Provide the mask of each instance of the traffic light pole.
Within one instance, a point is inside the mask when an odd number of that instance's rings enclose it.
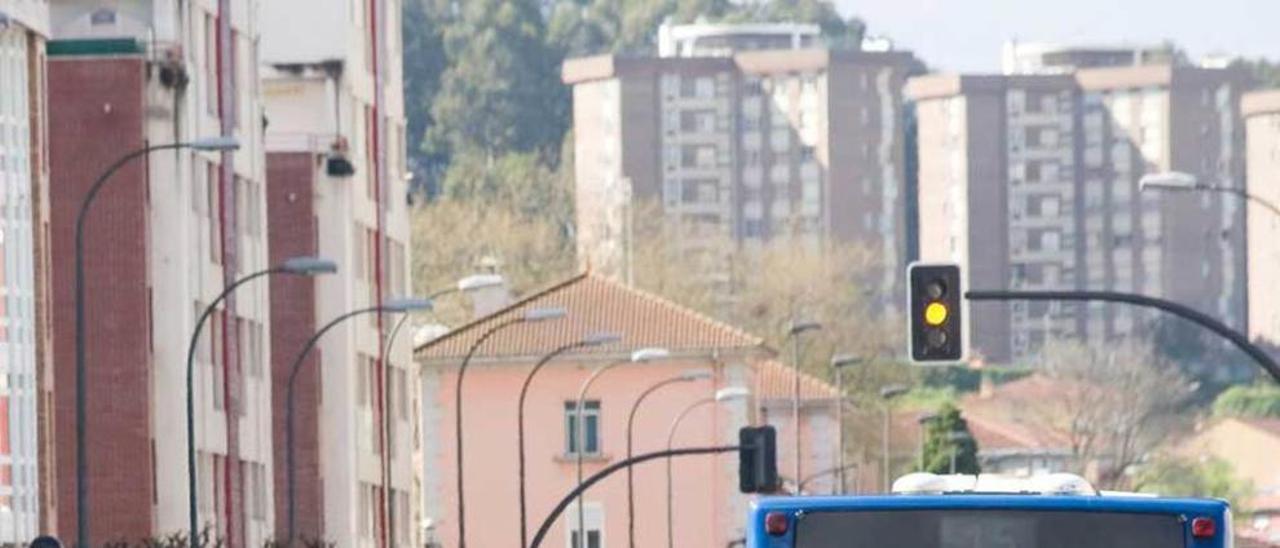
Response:
[[[551,528],[570,504],[590,487],[615,472],[646,461],[670,457],[726,453],[740,450],[741,446],[733,446],[724,446],[689,448],[673,449],[641,454],[618,462],[609,466],[581,482],[560,501],[543,522],[533,538],[529,548],[539,548]]]
[[[1159,309],[1196,323],[1228,340],[1252,358],[1276,381],[1280,384],[1280,366],[1271,356],[1248,340],[1246,336],[1211,317],[1192,308],[1167,300],[1127,293],[1104,291],[1029,291],[1007,290],[974,290],[965,293],[965,297],[972,301],[1076,301],[1125,303]]]

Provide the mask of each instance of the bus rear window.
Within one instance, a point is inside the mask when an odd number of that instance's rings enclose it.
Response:
[[[1064,511],[978,510],[905,510],[901,511],[819,512],[804,514],[796,526],[796,548],[1155,548],[1174,548],[1184,546],[1183,526],[1176,515]]]

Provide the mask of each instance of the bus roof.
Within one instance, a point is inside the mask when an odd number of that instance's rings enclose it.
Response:
[[[1230,509],[1226,501],[1212,499],[1166,498],[1144,496],[1104,495],[970,494],[959,494],[925,495],[816,496],[794,497],[764,497],[755,499],[752,504],[754,513],[774,511],[829,511],[949,509],[1021,509],[1169,513],[1185,513],[1219,515]]]

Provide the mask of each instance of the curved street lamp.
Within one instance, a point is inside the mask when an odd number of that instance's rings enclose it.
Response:
[[[581,386],[576,402],[575,410],[576,414],[576,437],[580,446],[575,456],[577,486],[581,487],[583,480],[583,465],[586,430],[583,415],[584,402],[587,392],[600,375],[615,367],[626,364],[641,363],[670,358],[670,350],[658,347],[640,349],[632,352],[628,360],[612,362],[596,368]],[[585,539],[585,511],[583,507],[583,496],[579,495],[578,499],[577,518],[579,539]]]
[[[1248,192],[1244,189],[1231,186],[1200,182],[1196,176],[1185,172],[1173,171],[1143,175],[1138,182],[1140,191],[1156,190],[1173,191],[1194,191],[1233,194],[1247,201],[1251,201],[1276,215],[1280,217],[1280,206]]]
[[[674,437],[679,425],[690,412],[705,405],[724,402],[740,400],[748,398],[751,394],[749,390],[743,387],[728,387],[717,390],[714,396],[697,401],[685,408],[672,422],[668,432],[667,443],[667,450],[669,451],[673,448]],[[667,541],[668,548],[674,548],[673,515],[673,485],[672,458],[666,457],[667,520]]]
[[[518,468],[521,546],[527,546],[527,508],[526,489],[524,427],[525,402],[530,385],[536,374],[556,357],[566,352],[580,348],[601,346],[621,340],[621,336],[614,333],[592,333],[577,341],[560,346],[540,358],[524,379],[518,402],[518,450],[519,470]],[[583,440],[579,439],[577,451],[580,452],[585,449]],[[581,416],[577,419],[581,423]]]
[[[678,383],[710,379],[715,375],[710,369],[693,369],[651,385],[639,395],[631,407],[628,417],[626,429],[626,456],[629,461],[633,456],[633,426],[635,418],[640,406],[648,396],[664,387]],[[628,524],[629,548],[635,548],[635,507],[633,467],[627,467]]]
[[[463,416],[462,393],[463,379],[468,366],[478,348],[488,339],[502,330],[512,326],[524,323],[546,321],[566,317],[567,311],[561,307],[528,309],[522,314],[494,325],[473,342],[460,365],[456,381],[454,402],[456,406],[455,419],[457,492],[458,532],[459,536],[458,547],[465,548],[465,507],[463,443]],[[524,536],[524,530],[522,526],[520,535]]]
[[[800,406],[801,394],[801,366],[800,335],[810,331],[817,331],[824,328],[820,323],[811,321],[797,321],[793,320],[787,333],[787,339],[791,340],[793,348],[793,373],[792,416],[794,432],[794,460],[793,473],[797,483],[801,477],[802,467],[801,459],[802,445]]]
[[[291,546],[295,537],[296,511],[296,472],[295,468],[294,399],[295,381],[307,355],[324,334],[344,321],[359,315],[374,313],[407,313],[412,311],[429,309],[432,305],[429,300],[418,298],[397,298],[385,301],[381,304],[350,311],[337,317],[322,327],[308,339],[293,361],[288,378],[286,392],[286,450],[287,482],[287,532],[286,545]]]
[[[899,384],[883,386],[879,393],[884,403],[883,408],[884,417],[882,443],[882,461],[883,489],[887,491],[890,489],[891,472],[890,443],[891,414],[890,407],[892,400],[909,392],[909,388]]]
[[[87,427],[86,408],[86,332],[84,250],[84,227],[88,211],[102,188],[120,168],[135,159],[156,151],[186,149],[202,151],[223,151],[239,149],[239,141],[233,136],[217,136],[184,142],[146,146],[125,154],[112,164],[92,183],[83,199],[76,218],[74,251],[75,259],[74,299],[75,305],[75,401],[77,546],[90,546],[88,495],[87,453],[86,440]]]
[[[430,309],[434,309],[434,304],[437,299],[447,295],[503,285],[506,280],[499,274],[479,274],[462,278],[454,285],[431,293],[424,299],[430,303]],[[384,456],[387,462],[382,471],[382,482],[386,521],[386,527],[389,546],[395,547],[395,529],[394,502],[391,498],[391,486],[390,457],[388,451]],[[383,361],[383,368],[390,367],[389,358],[400,331],[411,315],[403,314],[395,323],[385,343],[383,355],[389,357]],[[385,409],[382,424],[384,440],[391,440],[391,422]],[[388,378],[384,369],[382,380],[384,393],[389,393]]]
[[[294,257],[286,260],[277,266],[242,277],[226,287],[203,311],[196,323],[189,344],[186,365],[186,413],[187,463],[189,498],[189,537],[194,543],[200,534],[198,516],[197,471],[195,441],[194,382],[194,365],[197,348],[203,327],[219,305],[231,295],[236,289],[254,279],[277,274],[308,276],[337,273],[337,264],[330,260],[314,257]],[[211,345],[217,343],[211,340]]]
[[[854,355],[842,354],[831,357],[831,367],[835,370],[838,396],[836,400],[838,449],[836,473],[838,484],[838,494],[843,494],[846,488],[846,473],[848,469],[845,464],[846,436],[845,431],[844,410],[845,396],[843,371],[846,367],[860,365],[866,361],[862,358]],[[797,492],[803,492],[803,481],[797,485]]]

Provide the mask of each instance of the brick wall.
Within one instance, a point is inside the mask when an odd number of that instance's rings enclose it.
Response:
[[[286,389],[293,362],[304,344],[316,330],[315,289],[313,278],[292,276],[274,276],[271,280],[271,358],[273,406],[274,460],[274,484],[277,536],[285,537],[288,526],[288,496],[285,423]],[[313,187],[316,183],[318,163],[317,155],[304,153],[268,153],[267,158],[267,185],[269,264],[277,264],[290,257],[316,254],[317,227],[315,223]],[[299,539],[323,537],[323,507],[320,471],[318,426],[320,377],[318,348],[312,350],[300,371],[295,388],[295,406],[296,534]]]
[[[95,543],[120,538],[138,539],[151,533],[152,483],[149,315],[148,307],[146,165],[141,159],[125,165],[99,194],[86,222],[85,258],[86,272],[87,434],[91,529]],[[55,346],[53,446],[48,454],[54,461],[55,499],[49,503],[57,517],[57,534],[68,539],[76,535],[74,247],[75,218],[85,192],[103,170],[121,156],[144,145],[144,67],[141,57],[52,59],[48,64],[53,316]]]

